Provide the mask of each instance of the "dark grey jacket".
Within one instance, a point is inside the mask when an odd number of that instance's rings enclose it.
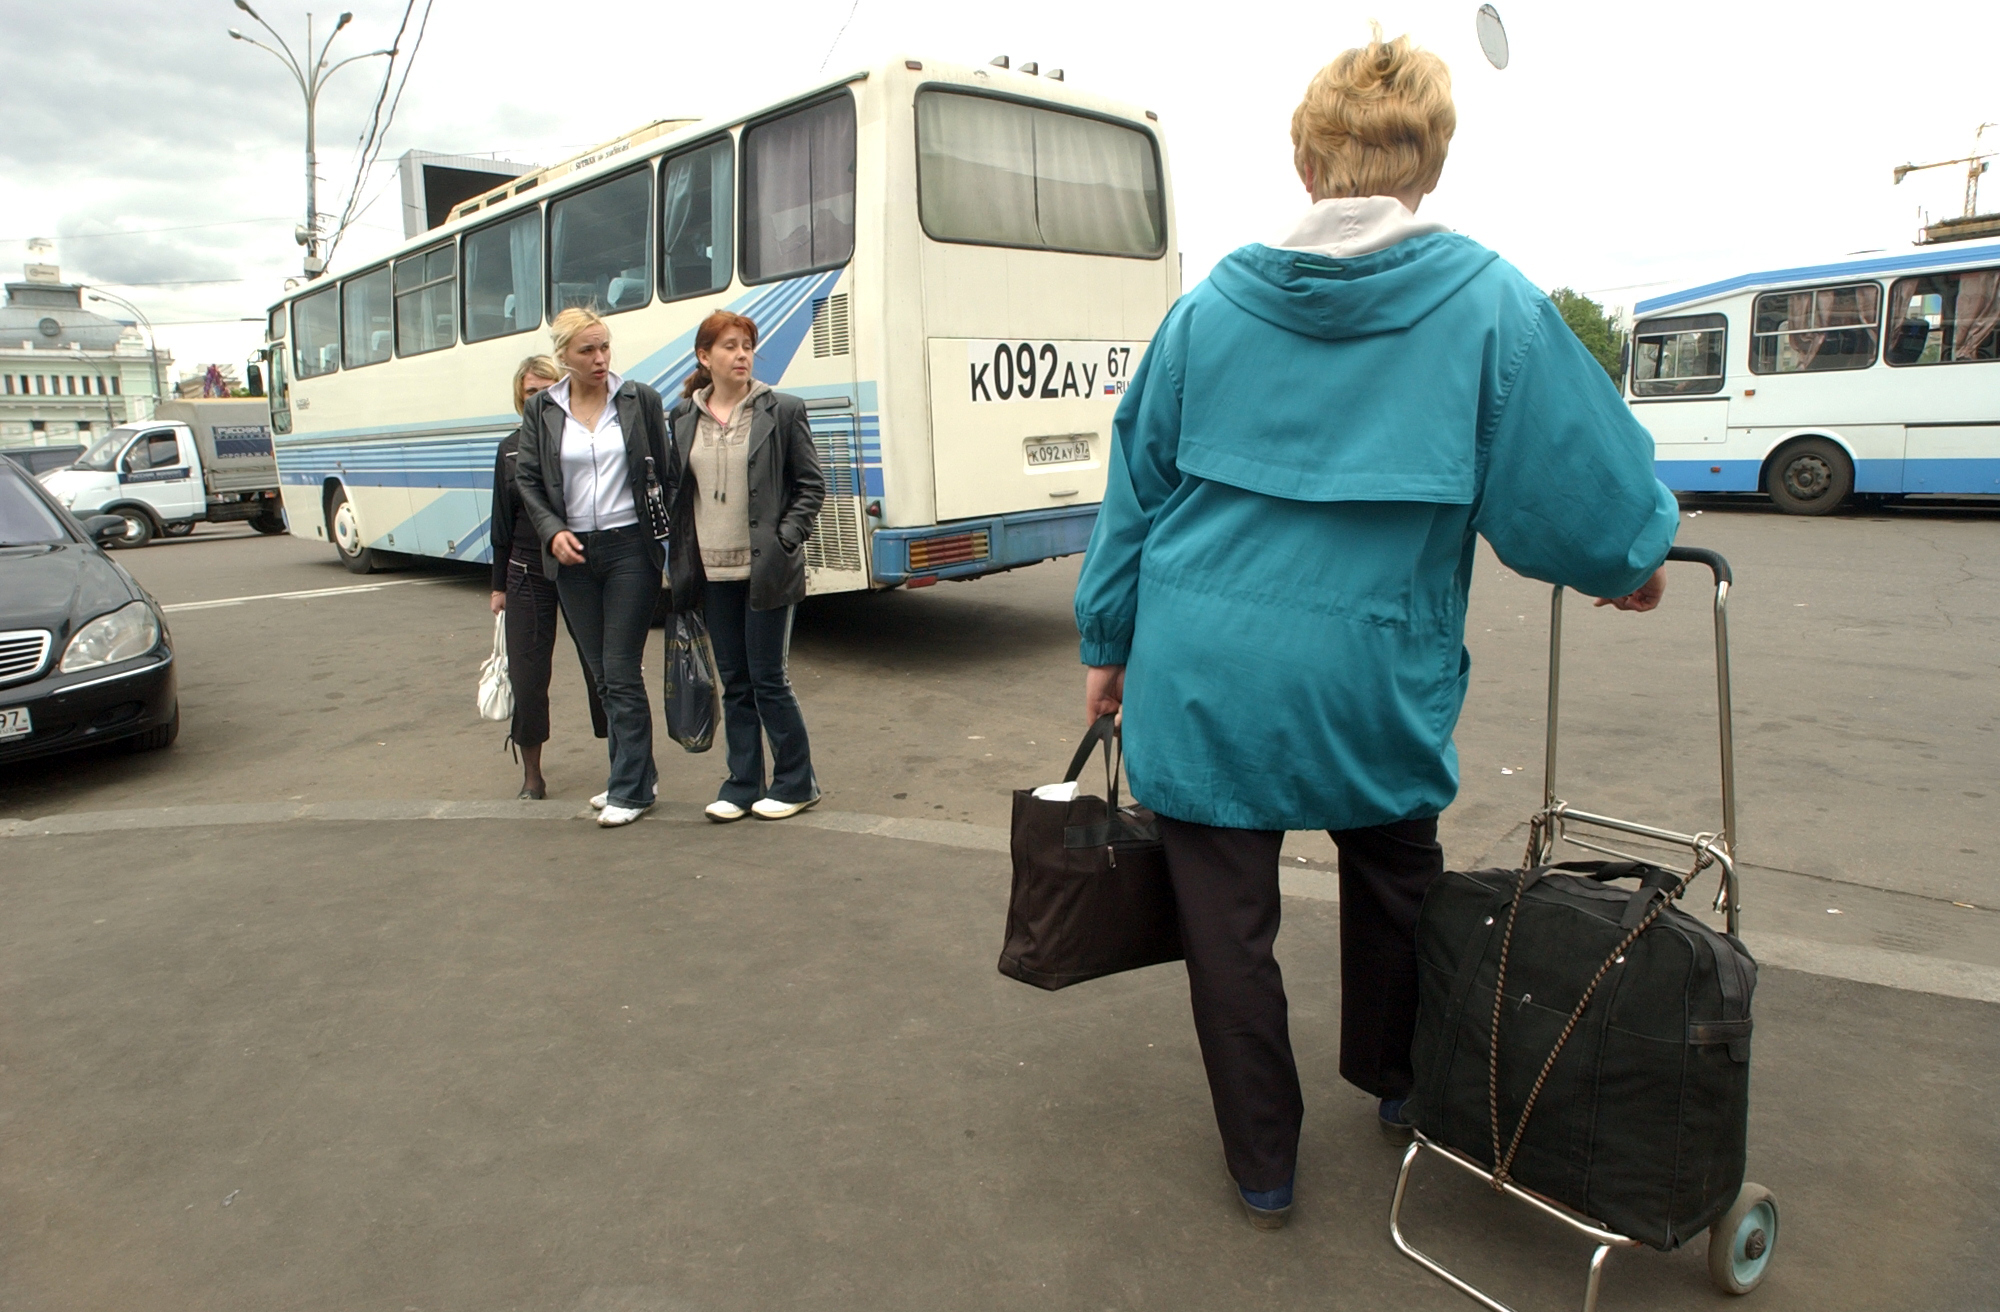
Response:
[[[798,603],[807,595],[803,546],[812,534],[825,496],[825,483],[803,400],[788,394],[767,390],[749,402],[754,408],[748,444],[749,525],[752,548],[749,606],[756,610],[773,610]],[[677,613],[700,607],[705,580],[695,528],[696,479],[686,457],[693,447],[699,417],[691,399],[682,399],[669,415],[675,459],[668,569]]]
[[[523,506],[540,539],[544,574],[551,579],[557,578],[558,564],[548,545],[556,533],[568,529],[560,447],[567,415],[546,388],[529,399],[519,434],[516,461],[516,484]],[[641,525],[645,524],[643,504],[647,456],[651,456],[659,483],[671,494],[673,462],[666,434],[662,400],[654,388],[626,379],[613,396],[627,454],[628,474]]]

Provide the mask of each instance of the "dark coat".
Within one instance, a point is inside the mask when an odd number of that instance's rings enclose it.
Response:
[[[799,603],[807,595],[803,546],[812,534],[825,496],[825,484],[804,401],[788,394],[767,390],[749,402],[754,408],[747,452],[752,562],[748,601],[753,610],[768,611]],[[706,583],[695,528],[696,481],[687,458],[693,447],[699,417],[691,398],[677,402],[669,417],[675,457],[668,569],[677,613],[699,608]]]
[[[567,416],[548,388],[529,399],[519,433],[515,477],[522,504],[541,543],[544,575],[556,579],[559,566],[548,545],[556,533],[568,530],[560,448]],[[655,474],[664,489],[671,490],[672,461],[660,395],[646,384],[625,379],[612,398],[625,442],[630,487],[643,524],[647,457],[653,458]]]
[[[519,427],[498,445],[493,477],[489,537],[492,554],[491,569],[491,591],[506,591],[508,565],[514,540],[522,532],[533,534],[533,526],[524,516],[520,495],[516,486],[515,471],[520,432]]]

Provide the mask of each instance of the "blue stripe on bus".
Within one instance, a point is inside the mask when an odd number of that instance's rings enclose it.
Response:
[[[1645,315],[1670,306],[1703,300],[1749,288],[1903,272],[2000,261],[2000,244],[1954,248],[1942,245],[1925,251],[1893,256],[1751,273],[1640,301],[1634,307],[1634,314]]]
[[[1937,459],[1864,459],[1855,462],[1855,492],[1867,494],[1911,493],[1945,495],[2000,494],[2000,458],[1941,458]],[[1751,492],[1761,490],[1761,460],[1658,460],[1655,464],[1656,477],[1671,490],[1691,492]]]

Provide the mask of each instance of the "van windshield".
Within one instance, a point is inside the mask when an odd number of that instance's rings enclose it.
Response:
[[[132,427],[119,427],[113,429],[89,448],[71,467],[103,472],[112,470],[120,453],[139,431]]]

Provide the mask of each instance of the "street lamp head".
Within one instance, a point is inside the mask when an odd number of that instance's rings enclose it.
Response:
[[[352,21],[353,15],[352,11],[344,11],[339,16],[334,33],[337,33]]]
[[[231,27],[228,31],[228,35],[233,39],[241,41],[246,39],[240,31]]]
[[[255,20],[258,16],[246,0],[234,0],[236,7],[240,10],[248,14]]]

